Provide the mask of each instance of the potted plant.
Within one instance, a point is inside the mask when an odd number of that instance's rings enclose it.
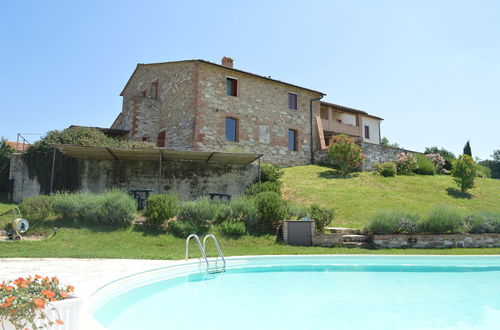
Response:
[[[0,282],[0,322],[2,330],[15,329],[25,329],[29,326],[33,329],[48,328],[57,325],[62,326],[66,323],[61,319],[60,310],[64,308],[63,304],[64,299],[78,301],[78,299],[69,299],[74,289],[71,285],[61,286],[57,277],[43,277],[39,275],[35,275],[34,277],[30,276],[26,278],[20,277],[15,280]]]

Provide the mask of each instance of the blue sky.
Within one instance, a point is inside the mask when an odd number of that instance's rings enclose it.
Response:
[[[50,1],[1,0],[0,6],[0,135],[15,141],[17,133],[44,133],[52,129],[62,129],[72,124],[109,127],[122,108],[120,92],[137,64],[199,58],[215,62],[226,56],[234,58],[236,68],[282,80],[326,93],[326,101],[361,109],[385,119],[382,123],[382,135],[411,150],[422,151],[426,147],[436,145],[460,154],[466,141],[470,139],[473,155],[485,159],[500,147],[500,1],[191,1]],[[37,135],[25,135],[30,140],[37,140]]]

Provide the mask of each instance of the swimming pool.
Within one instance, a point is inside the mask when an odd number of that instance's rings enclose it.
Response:
[[[158,269],[116,281],[100,289],[93,295],[90,305],[93,316],[100,324],[109,329],[337,329],[498,329],[500,325],[500,256],[276,256],[227,258],[227,270],[223,273],[206,275],[198,262]]]

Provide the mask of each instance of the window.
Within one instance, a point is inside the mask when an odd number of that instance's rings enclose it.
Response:
[[[229,96],[237,96],[237,79],[229,78],[227,78],[226,83],[226,94]]]
[[[150,97],[154,99],[158,99],[158,81],[156,81],[151,84],[151,88]]]
[[[146,96],[147,98],[147,90],[143,90],[141,93],[141,96],[145,98]]]
[[[365,125],[364,128],[365,137],[366,139],[370,139],[369,128],[369,126]]]
[[[320,118],[326,120],[330,119],[329,118],[329,109],[321,109],[320,112]]]
[[[288,108],[290,109],[297,110],[297,94],[293,93],[288,93]]]
[[[159,131],[157,138],[157,144],[156,142],[157,147],[165,147],[166,131],[164,130],[160,132]]]
[[[232,142],[237,142],[238,140],[238,123],[237,119],[229,117],[225,117],[225,124],[226,140]]]
[[[291,151],[297,151],[297,131],[293,129],[289,129],[288,132],[288,150]]]

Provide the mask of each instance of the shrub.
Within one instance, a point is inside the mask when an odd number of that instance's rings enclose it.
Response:
[[[22,217],[30,221],[32,225],[37,222],[42,222],[47,220],[53,213],[53,204],[54,200],[52,196],[42,195],[38,196],[30,197],[25,199],[19,204],[19,208],[21,212]]]
[[[472,154],[470,145],[470,141],[468,140],[465,145],[463,150],[463,154],[466,155],[467,155],[472,158]]]
[[[287,203],[287,208],[288,218],[291,220],[296,220],[308,217],[309,213],[309,212],[308,208],[301,206],[295,205],[291,203]]]
[[[264,182],[276,182],[282,177],[284,173],[283,169],[276,165],[272,164],[265,163],[260,165],[260,171],[261,181]]]
[[[311,218],[315,221],[315,228],[318,233],[320,233],[324,232],[325,227],[330,224],[334,217],[334,211],[330,209],[322,208],[318,205],[316,204],[312,204],[310,208],[310,214]]]
[[[452,163],[455,158],[456,160],[456,156],[451,152],[443,148],[439,148],[437,146],[425,148],[425,154],[437,154],[441,155],[444,159],[445,161],[444,168],[446,171],[450,171],[452,167]],[[446,174],[448,173],[444,172],[442,172]]]
[[[144,210],[144,215],[146,218],[146,223],[153,227],[160,227],[168,220],[176,215],[178,211],[179,205],[179,201],[177,195],[171,194],[159,194],[157,195],[152,195],[148,198],[146,206]]]
[[[232,220],[238,220],[243,221],[246,225],[247,230],[252,233],[259,231],[259,213],[254,199],[244,196],[230,200],[232,201],[229,203],[232,213]]]
[[[418,215],[398,210],[396,211],[383,211],[376,214],[371,218],[369,223],[365,230],[370,233],[382,235],[389,234],[412,234],[416,232],[417,227]]]
[[[487,159],[488,160],[483,160],[479,162],[479,165],[483,166],[489,169],[489,171],[488,170],[484,170],[484,171],[488,171],[490,174],[490,177],[496,179],[500,179],[500,161],[496,161]],[[478,172],[482,171],[478,169]]]
[[[376,164],[376,171],[381,175],[385,177],[393,177],[396,175],[396,171],[397,171],[395,163],[391,162],[383,162],[385,163],[380,163]]]
[[[287,214],[286,204],[280,197],[277,193],[268,191],[269,192],[263,192],[259,194],[255,197],[255,201],[257,209],[259,213],[259,217],[258,226],[261,231],[272,233],[275,233],[277,229],[285,218]]]
[[[479,234],[484,233],[500,233],[500,214],[496,214],[487,212],[479,212],[469,215],[465,220],[465,225],[467,232]]]
[[[219,224],[225,221],[231,220],[234,219],[233,211],[232,210],[229,204],[225,203],[222,203],[218,206],[217,211],[215,217],[215,222]]]
[[[66,193],[58,194],[54,195],[53,209],[55,213],[63,217],[75,217],[79,220],[86,222],[119,225],[125,225],[130,224],[134,217],[136,210],[136,202],[131,196],[124,192],[119,190],[112,190],[108,192],[99,194],[87,193],[70,194]]]
[[[425,156],[420,154],[416,154],[417,164],[417,168],[413,171],[418,174],[425,175],[435,175],[436,171],[436,168],[434,164],[430,159]]]
[[[448,172],[445,168],[446,161],[445,160],[440,154],[436,153],[432,154],[426,154],[425,156],[434,164],[436,172],[437,173],[447,174]]]
[[[10,160],[12,155],[15,151],[7,142],[6,138],[1,138],[0,141],[0,191],[6,191],[8,179],[9,179]]]
[[[246,230],[245,223],[241,221],[233,220],[226,220],[220,224],[219,229],[222,235],[228,237],[239,237],[245,234]]]
[[[250,187],[248,187],[245,193],[246,194],[250,196],[255,196],[262,192],[269,191],[271,191],[281,195],[281,182],[271,182],[267,181],[269,182],[258,183],[260,182],[253,183]]]
[[[453,167],[451,173],[453,179],[460,188],[463,193],[474,186],[474,180],[477,175],[477,165],[471,157],[467,155],[461,155],[458,159],[453,162]]]
[[[204,234],[208,232],[208,228],[207,228],[196,223],[191,221],[171,221],[168,226],[168,230],[174,235],[178,237],[185,238],[191,234],[196,234],[200,235]]]
[[[486,166],[480,165],[478,163],[477,170],[477,177],[486,178],[491,178],[492,176],[492,172],[491,168]]]
[[[179,225],[186,230],[190,228],[194,230],[194,233],[200,234],[204,234],[208,232],[210,225],[210,221],[215,220],[219,208],[217,203],[211,201],[207,198],[202,198],[195,201],[186,202],[182,204],[177,215],[177,222],[184,223],[190,223],[187,225]]]
[[[449,234],[460,233],[465,231],[463,219],[457,211],[453,209],[445,207],[440,207],[432,209],[428,216],[420,220],[417,224],[417,229],[420,233],[433,234]]]
[[[409,174],[413,172],[417,167],[417,160],[415,156],[411,154],[403,152],[396,156],[396,161],[397,173],[400,174]]]
[[[361,151],[361,147],[355,143],[353,139],[347,136],[342,134],[343,135],[334,136],[332,143],[328,148],[329,152],[329,156],[332,160],[333,164],[346,174],[351,172],[359,168],[364,160],[365,156]]]

